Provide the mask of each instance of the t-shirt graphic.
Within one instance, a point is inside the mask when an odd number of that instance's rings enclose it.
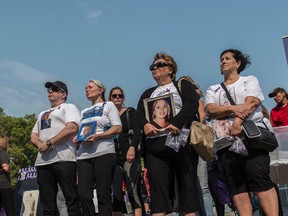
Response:
[[[93,117],[98,116],[102,116],[103,113],[104,103],[103,106],[96,106],[88,110],[84,113],[83,114],[82,120]]]
[[[49,128],[51,128],[51,119],[49,119],[50,113],[52,112],[48,111],[44,113],[41,118],[41,130]]]

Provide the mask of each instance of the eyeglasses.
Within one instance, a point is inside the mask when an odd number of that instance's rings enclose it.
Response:
[[[110,96],[114,99],[118,98],[117,97],[122,99],[123,98],[123,94],[113,94]]]
[[[157,69],[167,66],[171,67],[171,65],[164,62],[157,62],[156,64],[152,64],[150,67],[150,71],[153,71],[155,66],[157,68],[159,68]]]
[[[48,94],[50,91],[55,92],[59,92],[60,91],[64,93],[66,92],[61,88],[54,86],[53,86],[47,89]]]

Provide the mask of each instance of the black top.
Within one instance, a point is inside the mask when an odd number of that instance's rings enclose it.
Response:
[[[180,129],[185,125],[189,127],[192,121],[197,119],[196,115],[198,112],[199,102],[199,98],[196,92],[194,86],[190,82],[186,80],[182,80],[181,87],[181,92],[179,91],[178,86],[176,81],[173,82],[181,97],[182,101],[182,107],[178,114],[171,118],[170,123]],[[148,152],[161,155],[169,149],[165,147],[166,136],[150,139],[146,139],[145,144],[145,150]],[[145,116],[145,112],[143,100],[150,97],[151,95],[157,87],[157,86],[151,88],[146,90],[142,95],[139,100],[137,108],[137,120],[141,130],[143,130],[145,124],[149,123]],[[173,151],[175,150],[170,149]]]
[[[133,107],[129,107],[122,113],[120,117],[122,125],[122,132],[115,141],[115,146],[117,158],[118,163],[119,162],[125,162],[126,160],[126,155],[128,150],[130,146],[134,146],[135,150],[136,156],[138,156],[137,151],[139,143],[141,136],[141,131],[136,120],[136,111]],[[129,128],[133,131],[133,135],[130,135],[130,141],[129,138]],[[127,114],[129,115],[129,119],[130,123],[128,123]]]
[[[0,189],[4,189],[11,188],[10,179],[9,174],[5,172],[2,168],[2,164],[9,164],[8,158],[6,152],[2,149],[0,149],[0,166],[1,164],[0,173]]]

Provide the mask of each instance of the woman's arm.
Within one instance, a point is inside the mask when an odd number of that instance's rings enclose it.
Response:
[[[131,144],[131,146],[134,146],[136,150],[139,144],[139,142],[141,138],[141,131],[139,126],[137,122],[136,115],[136,110],[133,108],[129,108],[131,109],[127,110],[129,117],[130,122],[128,122],[126,123],[130,124],[131,129],[133,129],[133,136]]]
[[[257,107],[261,104],[261,102],[258,98],[251,96],[249,96],[245,98],[245,102],[243,105],[247,111],[248,114],[246,118],[239,118],[238,116],[235,117],[231,127],[230,129],[230,133],[232,136],[236,136],[240,134],[242,131],[242,127],[241,127],[243,123],[248,116],[254,112]]]
[[[182,108],[176,116],[172,118],[170,123],[179,129],[181,129],[184,125],[189,124],[194,120],[196,119],[196,114],[198,113],[199,101],[198,96],[193,85],[188,81],[186,80],[182,80],[181,87],[181,96],[180,94],[182,101]]]
[[[89,136],[88,136],[86,140],[88,141],[92,141],[93,142],[100,139],[108,138],[112,138],[121,133],[122,131],[122,126],[120,125],[115,125],[113,126],[106,131],[102,133],[94,134],[93,134]]]
[[[211,103],[207,105],[206,105],[205,109],[207,116],[208,116],[215,119],[221,119],[227,117],[231,115],[234,115],[242,119],[246,119],[249,115],[249,113],[248,106],[240,105],[233,105],[223,106],[212,103]]]

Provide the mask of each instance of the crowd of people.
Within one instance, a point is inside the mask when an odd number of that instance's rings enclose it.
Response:
[[[253,211],[250,194],[255,194],[266,216],[279,216],[279,207],[277,195],[274,185],[269,176],[270,159],[268,152],[259,151],[246,146],[249,155],[244,156],[229,150],[235,142],[244,142],[242,124],[247,119],[255,122],[257,126],[264,127],[262,104],[264,97],[258,80],[254,75],[246,76],[239,75],[251,64],[249,56],[236,49],[227,49],[220,54],[220,67],[224,83],[210,86],[207,90],[204,98],[201,89],[193,80],[182,79],[179,86],[176,78],[177,64],[172,56],[165,53],[156,53],[150,67],[151,73],[156,85],[142,92],[136,108],[125,106],[125,93],[121,87],[116,86],[111,89],[107,101],[105,97],[106,87],[98,80],[88,80],[85,90],[86,98],[92,104],[80,112],[75,105],[66,102],[68,95],[68,86],[60,81],[49,82],[45,84],[50,104],[48,109],[40,112],[31,134],[31,142],[39,149],[35,164],[37,168],[37,179],[43,215],[59,215],[57,196],[59,186],[64,195],[68,216],[85,215],[119,216],[123,214],[123,185],[124,183],[135,216],[145,215],[147,211],[155,216],[162,216],[174,211],[189,216],[213,216],[213,202],[218,203],[214,192],[210,193],[207,169],[209,162],[203,161],[189,143],[189,136],[183,136],[184,131],[189,129],[192,121],[199,121],[226,132],[220,135],[225,144],[218,145],[219,137],[215,141],[215,154],[225,176],[228,190],[240,215],[251,216]],[[284,88],[277,87],[269,95],[278,104],[271,111],[271,123],[273,127],[288,126],[288,95]],[[7,147],[0,144],[0,159],[2,167],[0,171],[0,180],[6,183],[0,187],[0,198],[7,215],[15,215],[14,206],[8,201],[9,193],[12,189],[9,180],[9,164],[6,153]],[[149,176],[143,180],[141,158],[144,157],[145,175]],[[223,206],[215,205],[219,216],[224,215]],[[224,89],[223,84],[236,104],[231,104]],[[95,196],[97,197],[98,210],[95,205]]]

